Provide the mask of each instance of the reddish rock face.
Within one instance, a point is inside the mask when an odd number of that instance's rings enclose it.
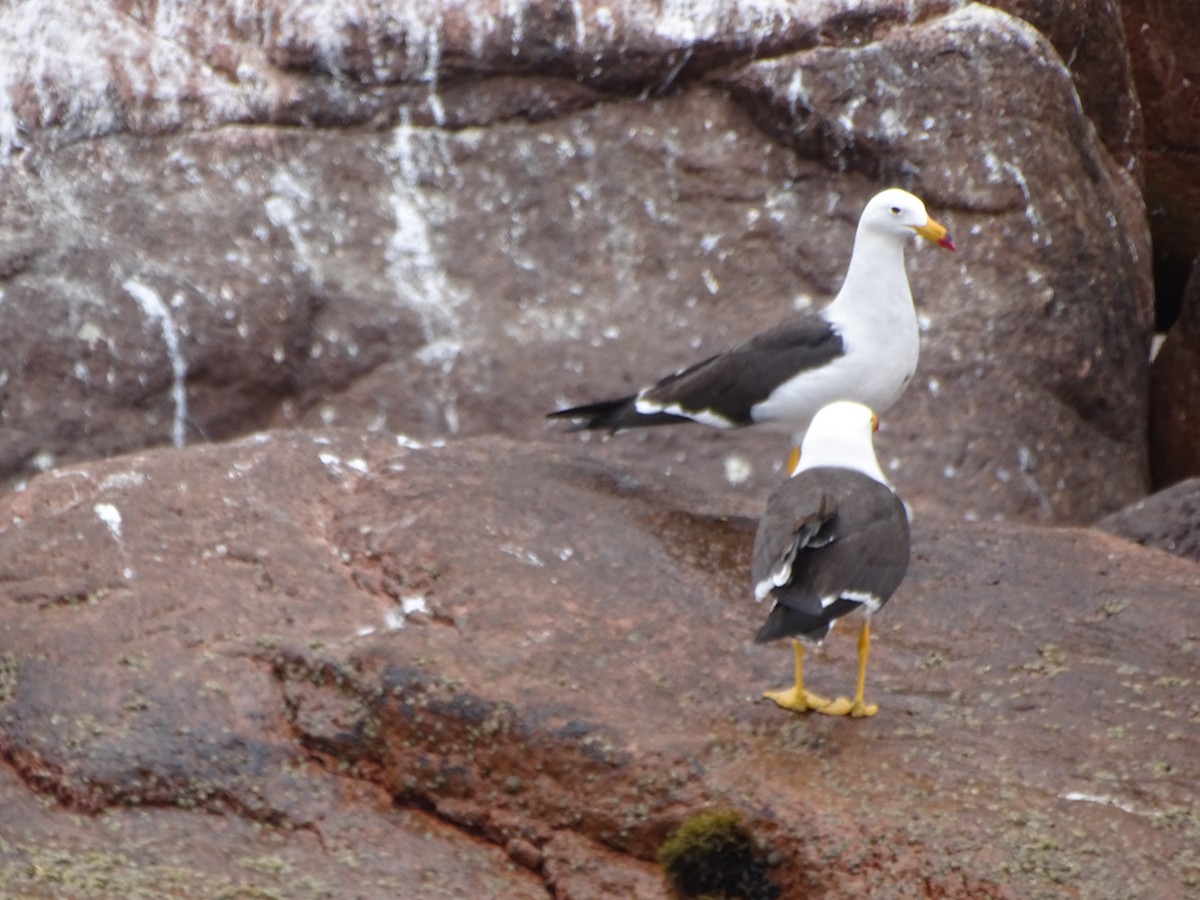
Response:
[[[216,447],[158,451],[47,473],[0,502],[0,675],[1,871],[17,891],[110,870],[129,890],[165,879],[163,847],[178,884],[299,891],[305,883],[342,895],[352,886],[419,885],[417,896],[663,896],[652,858],[665,835],[699,810],[734,809],[767,847],[783,896],[874,897],[918,880],[938,897],[1041,896],[1068,884],[1090,897],[1171,896],[1196,877],[1191,802],[1199,715],[1186,686],[1199,675],[1189,622],[1200,578],[1195,565],[1096,532],[962,523],[918,509],[911,574],[877,623],[867,691],[882,711],[869,722],[788,715],[758,696],[790,677],[787,648],[750,643],[765,610],[750,599],[748,561],[754,523],[698,498],[695,482],[642,467],[599,464],[585,448],[558,450],[490,438],[416,451],[342,431],[291,431]],[[838,693],[853,683],[853,637],[836,632],[806,673],[814,687]]]
[[[1196,266],[1184,293],[1179,316],[1164,340],[1151,368],[1149,428],[1152,472],[1156,483],[1161,486],[1168,486],[1187,478],[1200,475],[1200,266]]]
[[[1170,328],[1152,367],[1149,428],[1153,483],[1160,488],[1200,473],[1200,272],[1195,261],[1200,258],[1200,168],[1195,164],[1200,148],[1200,64],[1194,49],[1200,41],[1200,9],[1193,3],[1156,0],[1126,0],[1122,6],[1137,85],[1146,117],[1145,194],[1154,246],[1156,279],[1160,292],[1160,329]]]
[[[1200,8],[1186,0],[1124,0],[1121,5],[1137,89],[1144,112],[1146,203],[1153,237],[1156,271],[1160,285],[1176,296],[1183,288],[1193,261],[1200,252],[1200,174],[1195,159],[1200,150],[1200,59],[1194,51],[1200,41]]]

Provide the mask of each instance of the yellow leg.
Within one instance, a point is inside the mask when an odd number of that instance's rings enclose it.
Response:
[[[795,667],[795,684],[792,688],[764,692],[763,696],[771,700],[783,708],[799,712],[810,710],[822,711],[830,704],[830,700],[807,691],[803,687],[802,667],[803,647],[800,641],[793,640]]]
[[[786,475],[791,476],[795,471],[799,463],[800,455],[800,447],[796,446],[791,451],[788,458],[786,466]]]
[[[829,715],[848,715],[852,717],[869,717],[878,713],[878,706],[866,703],[864,698],[866,670],[870,644],[869,619],[863,619],[857,642],[858,666],[855,695],[853,702],[841,696],[820,711]]]

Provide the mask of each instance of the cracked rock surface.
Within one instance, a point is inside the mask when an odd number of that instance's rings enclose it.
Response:
[[[597,462],[584,448],[550,450],[490,437],[413,450],[346,431],[283,431],[216,447],[153,451],[42,475],[0,505],[0,631],[6,648],[0,718],[5,830],[0,870],[15,890],[105,877],[139,889],[166,877],[208,896],[256,883],[293,896],[340,896],[350,882],[372,897],[401,882],[420,896],[662,896],[652,859],[662,838],[695,812],[732,807],[776,854],[772,876],[788,896],[866,897],[916,884],[939,896],[1049,896],[1069,885],[1092,897],[1171,895],[1200,876],[1194,791],[1200,711],[1191,688],[1199,674],[1194,610],[1200,576],[1195,564],[1091,530],[953,523],[937,512],[916,513],[914,570],[877,625],[868,689],[883,711],[868,723],[786,715],[758,695],[788,679],[790,653],[749,642],[763,614],[745,587],[754,520],[713,510],[686,478]],[[851,687],[854,642],[837,633],[809,666],[809,680],[833,694]],[[183,832],[188,839],[163,862],[158,851]]]

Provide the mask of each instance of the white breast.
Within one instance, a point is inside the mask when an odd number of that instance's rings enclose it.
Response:
[[[915,372],[919,348],[919,335],[914,317],[897,321],[877,322],[851,321],[838,324],[845,347],[845,355],[818,369],[804,372],[782,385],[766,400],[754,406],[751,411],[754,421],[774,430],[802,433],[818,410],[829,403],[839,400],[853,400],[864,404],[880,414],[897,401]]]

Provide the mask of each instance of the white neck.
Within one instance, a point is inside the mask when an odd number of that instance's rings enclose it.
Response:
[[[810,469],[822,467],[847,468],[858,471],[886,486],[891,487],[880,467],[869,434],[864,441],[862,434],[851,432],[823,433],[818,440],[805,440],[801,450],[799,462],[793,474]]]
[[[857,299],[875,305],[885,301],[888,308],[910,311],[913,305],[904,263],[904,247],[906,239],[893,234],[882,234],[870,229],[860,228],[856,234],[851,259],[843,285],[829,309],[832,313],[836,307],[850,305]]]

